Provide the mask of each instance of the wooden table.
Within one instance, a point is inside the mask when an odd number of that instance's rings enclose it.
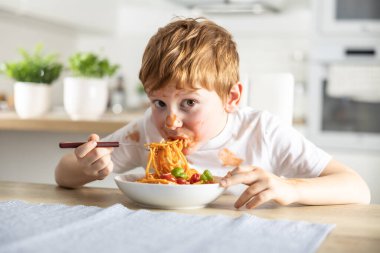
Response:
[[[297,220],[303,220],[318,223],[331,223],[337,225],[335,229],[330,233],[317,252],[342,252],[346,253],[351,252],[380,252],[380,205],[346,205],[324,206],[292,206],[284,207],[273,205],[253,210],[237,210],[233,208],[233,203],[236,197],[229,195],[224,195],[204,209],[187,210],[179,210],[175,212],[206,215],[220,214],[234,216],[238,216],[244,213],[249,213],[263,218]],[[0,201],[4,201],[18,199],[33,203],[61,203],[69,205],[87,205],[103,207],[107,207],[117,203],[120,203],[131,209],[139,209],[139,207],[128,199],[117,189],[84,187],[80,189],[72,190],[61,188],[54,185],[38,184],[14,182],[0,182]],[[164,211],[151,209],[153,211]]]

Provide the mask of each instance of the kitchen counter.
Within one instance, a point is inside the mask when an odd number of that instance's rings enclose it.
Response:
[[[237,197],[230,195],[224,195],[205,208],[190,210],[176,210],[176,212],[201,215],[227,215],[236,217],[244,213],[248,213],[259,217],[271,219],[303,220],[318,223],[327,223],[336,224],[336,228],[328,235],[317,252],[321,253],[326,252],[343,253],[356,252],[380,252],[380,205],[345,205],[323,206],[300,206],[298,205],[285,207],[274,205],[252,210],[237,210],[233,208],[233,203]],[[14,182],[0,182],[0,201],[5,201],[17,199],[33,203],[58,203],[70,205],[86,205],[104,207],[108,207],[119,202],[128,208],[136,210],[141,208],[124,196],[118,189],[98,188],[85,187],[73,190],[61,188],[55,185]],[[163,210],[152,209],[152,211],[158,212],[162,212]]]
[[[18,117],[16,113],[12,111],[6,112],[0,112],[0,130],[25,131],[61,132],[74,133],[90,133],[94,132],[99,133],[110,133],[120,128],[129,122],[143,115],[142,109],[137,111],[127,111],[120,114],[114,114],[110,112],[105,113],[99,120],[79,120],[75,121],[70,119],[64,111],[53,111],[41,117],[30,119],[22,119]]]

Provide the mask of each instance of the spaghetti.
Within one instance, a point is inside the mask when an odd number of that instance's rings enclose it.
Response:
[[[145,172],[145,177],[136,181],[141,183],[164,184],[193,184],[212,183],[213,179],[211,174],[207,169],[201,176],[196,169],[190,168],[190,167],[182,151],[182,150],[187,144],[187,140],[183,139],[179,140],[165,141],[164,140],[159,143],[151,143],[146,145],[149,149],[149,157]]]

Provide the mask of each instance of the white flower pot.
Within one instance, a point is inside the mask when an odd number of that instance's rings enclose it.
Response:
[[[108,94],[108,79],[81,78],[67,77],[64,80],[64,107],[67,113],[71,119],[76,120],[95,120],[99,118],[105,111],[107,106]]]
[[[50,110],[51,104],[51,85],[38,83],[22,82],[16,82],[14,86],[14,99],[15,107],[16,111],[20,118],[33,118],[38,117],[43,115]]]

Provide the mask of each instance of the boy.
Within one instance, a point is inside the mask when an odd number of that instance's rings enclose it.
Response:
[[[112,171],[121,173],[136,167],[146,167],[148,153],[144,148],[144,143],[159,142],[163,139],[187,139],[190,144],[182,151],[197,169],[210,169],[214,174],[225,176],[220,183],[224,188],[242,183],[248,186],[235,203],[236,209],[244,205],[248,208],[254,208],[272,199],[283,206],[294,202],[312,205],[355,203],[369,203],[370,195],[367,185],[353,170],[335,160],[307,140],[290,127],[283,125],[278,119],[267,112],[256,111],[250,108],[238,109],[242,91],[242,85],[239,81],[239,59],[235,44],[229,32],[212,22],[204,19],[179,19],[162,28],[150,39],[143,56],[139,77],[150,100],[151,106],[142,117],[103,139],[107,141],[117,141],[124,143],[118,148],[95,148],[99,137],[93,133],[89,138],[88,142],[75,149],[74,153],[63,156],[56,169],[56,180],[59,185],[67,187],[79,187],[91,181],[103,179]]]

